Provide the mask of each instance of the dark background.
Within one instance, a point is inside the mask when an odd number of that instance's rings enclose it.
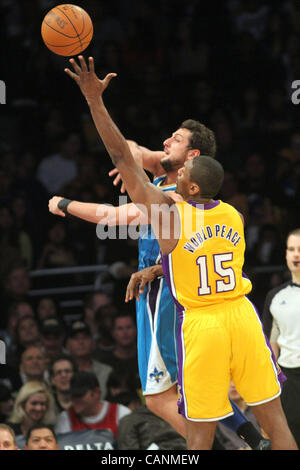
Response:
[[[162,148],[162,142],[188,117],[203,122],[215,131],[218,147],[217,157],[226,170],[225,181],[220,197],[240,210],[245,216],[247,245],[245,271],[254,283],[252,298],[261,309],[267,290],[286,279],[287,273],[279,267],[285,264],[285,239],[288,232],[299,226],[300,132],[299,107],[291,102],[292,82],[300,79],[300,3],[292,0],[265,1],[127,0],[99,1],[98,0],[75,1],[89,13],[94,25],[94,37],[84,56],[94,55],[97,73],[102,78],[108,71],[118,73],[105,95],[105,103],[124,135],[154,150]],[[73,254],[71,265],[83,265],[121,261],[132,267],[137,267],[137,245],[130,241],[101,242],[96,238],[95,226],[71,218],[59,219],[48,213],[48,200],[53,194],[41,181],[38,171],[41,163],[48,157],[60,151],[60,142],[72,134],[79,144],[79,150],[73,154],[77,174],[54,193],[81,201],[118,203],[119,188],[114,188],[108,174],[111,163],[97,135],[84,99],[76,85],[62,70],[68,65],[68,59],[57,56],[48,50],[42,42],[40,28],[43,17],[52,7],[61,3],[49,0],[3,0],[0,4],[0,79],[6,82],[8,103],[0,108],[0,252],[2,280],[15,258],[25,258],[29,271],[54,266],[42,257],[52,226],[62,219],[63,246]],[[119,284],[116,280],[115,297],[123,301],[125,280]],[[56,286],[55,282],[50,279],[46,281],[33,281],[33,287]],[[71,280],[72,284],[87,282],[77,278]],[[58,260],[56,266],[69,264]]]

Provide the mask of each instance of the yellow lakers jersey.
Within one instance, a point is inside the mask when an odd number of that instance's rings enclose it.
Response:
[[[251,282],[242,272],[244,261],[245,243],[243,222],[236,209],[230,205],[221,201],[215,201],[208,205],[198,205],[192,201],[184,202],[176,203],[180,218],[180,237],[174,250],[168,255],[163,256],[163,267],[170,289],[178,308],[182,310],[196,309],[207,306],[218,304],[248,294],[252,288]]]

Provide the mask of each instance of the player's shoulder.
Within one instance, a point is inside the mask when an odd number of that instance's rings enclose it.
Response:
[[[267,292],[266,299],[270,301],[271,300],[278,294],[285,289],[293,285],[291,280],[289,280],[285,282],[277,286],[276,286]]]

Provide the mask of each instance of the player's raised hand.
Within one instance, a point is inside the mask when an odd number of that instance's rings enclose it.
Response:
[[[51,198],[48,203],[49,212],[50,212],[55,215],[58,215],[64,217],[66,216],[66,214],[58,208],[58,203],[64,198],[57,196],[55,196]]]
[[[123,195],[126,191],[126,189],[121,177],[121,176],[118,169],[117,168],[113,168],[115,169],[110,170],[108,174],[109,174],[110,177],[114,177],[113,184],[115,186],[117,186],[121,181],[122,183],[121,188],[121,192]]]
[[[74,58],[70,58],[70,62],[73,68],[74,72],[67,68],[66,67],[65,72],[77,83],[86,99],[89,105],[93,100],[97,100],[103,93],[109,84],[111,79],[118,75],[115,73],[111,73],[107,74],[103,80],[100,80],[95,73],[94,66],[94,59],[91,57],[88,58],[88,65],[82,55],[78,56],[79,65]]]

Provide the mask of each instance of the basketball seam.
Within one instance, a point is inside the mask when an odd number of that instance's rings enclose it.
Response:
[[[55,45],[45,41],[45,44],[50,46],[53,47],[68,47],[73,45],[77,43],[77,41],[66,45],[65,44],[59,45]],[[89,37],[89,35],[92,30],[92,26],[89,31],[85,36],[80,39],[84,40],[88,35]]]
[[[64,15],[69,21],[73,27],[74,30],[77,35],[77,37],[80,43],[80,47],[82,47],[81,39],[77,31],[77,30],[72,22],[68,16],[58,7],[57,8],[60,12],[64,14]],[[82,16],[82,12],[80,12],[82,17],[83,23],[84,26],[84,17]]]
[[[75,36],[70,36],[65,33],[62,32],[56,29],[50,25],[45,21],[45,23],[47,26],[60,34],[61,34],[66,37],[73,39],[77,37]]]

